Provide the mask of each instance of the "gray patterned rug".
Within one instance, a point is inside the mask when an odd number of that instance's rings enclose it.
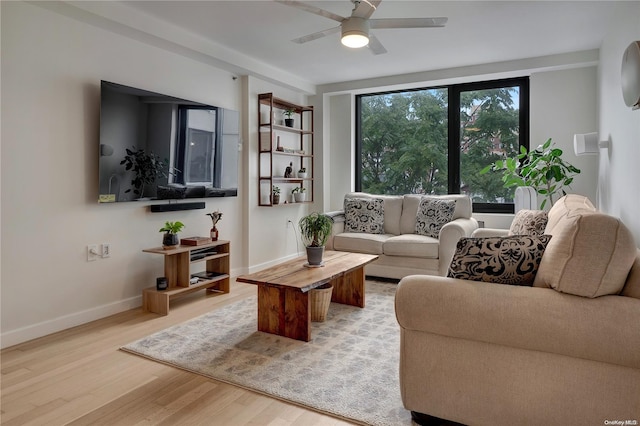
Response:
[[[212,378],[359,423],[374,425],[411,425],[410,413],[403,408],[398,384],[399,344],[399,327],[395,319],[394,300],[396,284],[376,282],[368,280],[366,284],[366,305],[365,309],[332,303],[325,322],[312,322],[312,340],[307,343],[257,331],[257,299],[253,296],[124,346],[123,350]]]

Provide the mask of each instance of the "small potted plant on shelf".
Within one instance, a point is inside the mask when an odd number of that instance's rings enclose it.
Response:
[[[210,236],[212,241],[217,241],[218,239],[218,230],[216,226],[217,224],[221,219],[223,214],[217,210],[215,211],[207,214],[212,220],[212,227],[210,231]]]
[[[294,201],[297,202],[302,202],[306,201],[306,195],[304,192],[306,189],[303,187],[297,187],[291,190],[294,197]]]
[[[298,171],[298,178],[299,178],[303,179],[307,177],[306,167],[301,167]]]
[[[295,110],[291,108],[287,108],[282,114],[286,117],[284,121],[285,121],[285,126],[288,127],[292,127],[294,126],[294,122],[293,115],[295,112]]]
[[[182,222],[178,221],[174,222],[167,221],[163,227],[158,232],[165,232],[163,239],[163,248],[169,250],[177,247],[179,242],[177,234],[181,231],[184,226]]]
[[[279,204],[280,200],[280,192],[281,192],[280,188],[274,185],[272,189],[272,204],[275,205]]]

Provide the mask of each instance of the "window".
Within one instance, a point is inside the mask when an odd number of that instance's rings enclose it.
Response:
[[[472,198],[475,212],[513,212],[513,190],[503,188],[500,174],[494,173],[479,175],[480,170],[497,159],[516,154],[521,144],[529,149],[528,136],[528,77],[456,85],[399,92],[357,95],[356,152],[356,190],[381,194],[421,193],[426,194],[466,193]]]

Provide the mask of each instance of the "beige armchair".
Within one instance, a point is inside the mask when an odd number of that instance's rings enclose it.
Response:
[[[420,417],[426,415],[472,425],[602,425],[609,421],[640,420],[640,253],[629,231],[618,219],[596,212],[587,200],[575,195],[556,202],[550,213],[545,233],[552,236],[542,257],[533,286],[508,285],[424,275],[409,276],[400,281],[396,296],[396,316],[401,329],[400,365],[400,386],[404,406]]]

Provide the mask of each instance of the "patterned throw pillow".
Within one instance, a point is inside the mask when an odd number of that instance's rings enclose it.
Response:
[[[548,220],[548,215],[546,211],[538,210],[528,210],[524,209],[519,211],[515,216],[509,230],[509,235],[526,235],[543,236]]]
[[[384,201],[379,198],[348,198],[344,200],[345,222],[345,232],[355,232],[377,234],[384,234]]]
[[[477,281],[526,286],[532,285],[545,249],[551,238],[551,235],[535,236],[516,235],[518,236],[478,238],[461,238],[457,244],[456,250],[449,268],[448,277]]]
[[[456,202],[455,200],[446,200],[427,197],[422,197],[417,212],[415,231],[416,234],[437,238],[442,227],[447,223],[451,221],[454,213]]]

